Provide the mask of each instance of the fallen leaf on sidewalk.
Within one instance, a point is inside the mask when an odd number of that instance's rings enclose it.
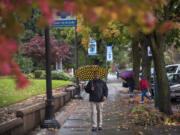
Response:
[[[143,135],[145,134],[141,131],[139,131],[138,133],[139,135]]]
[[[121,125],[117,126],[118,129],[122,128],[119,126]]]

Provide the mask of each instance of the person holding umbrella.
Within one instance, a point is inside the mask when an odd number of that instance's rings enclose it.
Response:
[[[130,97],[133,97],[133,92],[135,83],[132,75],[131,77],[129,77],[125,79],[129,88]]]
[[[134,86],[135,84],[134,79],[134,75],[133,71],[129,70],[127,70],[125,71],[121,73],[120,72],[120,77],[125,80],[129,89],[130,97],[134,96],[133,95]]]
[[[85,86],[85,90],[89,95],[89,100],[91,104],[92,114],[91,112],[92,127],[92,131],[102,130],[102,129],[103,120],[102,122],[103,117],[102,119],[103,105],[104,101],[107,99],[108,93],[108,89],[106,83],[100,79],[100,76],[98,71],[94,71],[94,79],[89,81],[86,87]]]

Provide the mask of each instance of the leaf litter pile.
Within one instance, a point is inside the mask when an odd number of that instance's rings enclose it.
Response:
[[[162,124],[172,126],[180,126],[180,111],[173,113],[173,115],[169,116],[168,116],[164,114],[154,107],[153,106],[154,102],[153,98],[152,100],[148,100],[145,96],[144,99],[145,104],[140,104],[141,98],[141,96],[137,96],[139,97],[124,98],[123,101],[124,103],[129,104],[134,104],[134,106],[132,110],[130,115],[132,118],[132,123],[143,126],[153,126]],[[128,94],[129,92],[129,90],[124,90],[119,93]],[[140,93],[140,91],[136,90],[134,90],[134,94]]]

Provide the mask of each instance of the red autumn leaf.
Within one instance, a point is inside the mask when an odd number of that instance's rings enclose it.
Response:
[[[23,47],[22,45],[23,52],[21,54],[32,58],[35,62],[39,63],[39,61],[41,61],[43,65],[45,62],[45,41],[44,37],[38,36],[40,35],[36,35],[29,41],[31,42],[26,43]],[[65,60],[66,59],[70,58],[71,53],[70,48],[71,47],[67,45],[57,46],[55,45],[57,44],[56,41],[51,38],[50,39],[51,51],[51,55],[52,63],[55,63],[61,59]]]

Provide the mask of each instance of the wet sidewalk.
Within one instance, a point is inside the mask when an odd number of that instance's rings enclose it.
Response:
[[[176,128],[163,126],[155,127],[150,127],[146,128],[132,124],[129,114],[131,111],[134,105],[132,104],[126,103],[122,100],[130,97],[127,95],[123,95],[119,92],[124,89],[120,83],[116,81],[117,82],[110,82],[108,83],[109,93],[108,99],[106,100],[104,104],[103,121],[103,129],[102,131],[92,132],[91,129],[91,124],[90,117],[91,113],[90,106],[88,99],[88,95],[85,93],[83,93],[84,100],[73,100],[70,102],[64,107],[56,114],[56,120],[58,120],[61,124],[61,128],[59,129],[42,129],[38,128],[34,131],[29,134],[30,135],[162,135],[179,135],[180,131],[180,128]]]

